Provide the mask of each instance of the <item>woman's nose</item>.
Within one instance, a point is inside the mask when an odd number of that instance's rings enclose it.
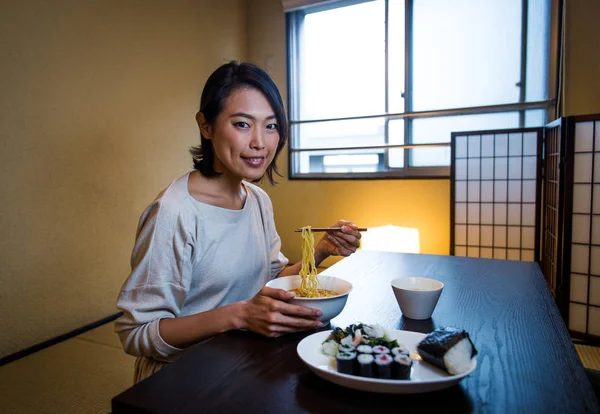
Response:
[[[253,134],[251,143],[250,144],[251,148],[258,149],[262,149],[265,147],[264,143],[264,139],[263,135],[261,131],[257,129]]]

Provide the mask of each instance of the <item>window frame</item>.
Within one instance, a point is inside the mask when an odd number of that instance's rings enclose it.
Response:
[[[558,0],[550,0],[549,9],[550,19],[548,29],[549,34],[548,55],[548,99],[541,101],[525,102],[526,83],[527,8],[528,0],[522,0],[521,42],[520,83],[520,93],[519,102],[493,105],[420,111],[412,112],[412,12],[414,0],[405,0],[404,72],[404,113],[389,113],[389,97],[388,82],[389,76],[388,41],[389,31],[388,24],[389,0],[383,0],[385,4],[385,114],[324,119],[299,119],[298,99],[299,83],[299,59],[301,46],[298,38],[306,14],[319,12],[378,0],[340,0],[286,13],[288,112],[290,120],[290,126],[288,146],[288,176],[290,180],[390,179],[449,179],[451,174],[451,166],[410,166],[410,149],[416,148],[439,147],[451,148],[451,140],[448,136],[448,142],[416,144],[412,142],[412,120],[425,118],[515,112],[519,112],[519,124],[515,128],[525,128],[525,112],[529,110],[546,109],[546,123],[551,118],[556,109],[556,99],[549,97],[557,95],[557,82],[559,70],[557,49],[559,49],[557,26],[554,22],[558,21]],[[384,118],[385,145],[357,147],[307,148],[297,147],[295,141],[299,134],[299,125],[310,123],[365,119]],[[321,172],[295,173],[294,169],[299,161],[299,154],[317,150],[323,152],[346,150],[383,149],[384,171],[364,172],[327,173]],[[399,119],[404,119],[404,144],[389,145],[389,121]],[[394,148],[405,148],[403,168],[389,167],[388,150]]]

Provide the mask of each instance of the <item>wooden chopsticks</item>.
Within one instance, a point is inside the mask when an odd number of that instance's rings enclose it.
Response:
[[[314,227],[310,229],[314,232],[334,231],[341,231],[341,227],[327,228],[322,228]],[[369,230],[366,228],[359,228],[357,229],[359,232],[363,232]],[[302,231],[302,227],[298,229],[294,230],[294,232],[300,232]]]

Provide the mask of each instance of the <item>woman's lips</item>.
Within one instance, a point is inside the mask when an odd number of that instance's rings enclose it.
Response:
[[[242,157],[244,161],[248,164],[253,167],[258,167],[262,165],[265,161],[265,157]]]

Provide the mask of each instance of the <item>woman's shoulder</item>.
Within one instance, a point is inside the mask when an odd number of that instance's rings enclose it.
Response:
[[[182,211],[186,209],[187,202],[189,198],[189,193],[187,189],[187,180],[188,174],[186,174],[174,180],[158,194],[155,198],[147,207],[146,211],[152,211],[156,214],[171,216],[176,216],[180,215]]]

